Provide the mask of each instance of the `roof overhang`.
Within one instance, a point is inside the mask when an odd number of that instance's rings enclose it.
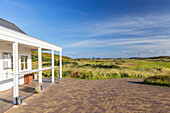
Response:
[[[46,42],[30,36],[23,34],[7,28],[0,26],[0,40],[8,41],[13,42],[18,42],[18,43],[30,46],[38,47],[38,48],[40,47],[45,50],[52,50],[61,52],[62,50],[62,48],[53,44]]]

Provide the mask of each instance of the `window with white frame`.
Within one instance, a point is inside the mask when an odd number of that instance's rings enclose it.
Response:
[[[21,70],[25,70],[28,69],[28,56],[26,56],[22,55],[21,58]]]
[[[12,63],[11,57],[11,53],[3,53],[3,57],[4,65],[4,69],[11,69]]]

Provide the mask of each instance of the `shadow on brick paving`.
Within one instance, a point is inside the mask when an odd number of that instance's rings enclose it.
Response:
[[[4,112],[5,111],[13,106],[13,100],[12,102],[13,98],[13,90],[11,89],[8,90],[3,92],[0,92],[0,113]],[[31,96],[35,93],[35,84],[38,83],[38,79],[36,80],[34,80],[33,84],[25,85],[23,85],[19,86],[19,94],[22,98],[23,100]],[[42,79],[44,86],[44,88],[48,87],[52,82],[51,83],[52,79],[50,78],[43,78],[43,81]],[[55,78],[55,81],[57,81],[57,78]]]

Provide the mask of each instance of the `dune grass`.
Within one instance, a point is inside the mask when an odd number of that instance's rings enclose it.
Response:
[[[134,78],[145,79],[145,83],[152,84],[157,84],[164,85],[169,84],[169,81],[163,81],[158,79],[157,75],[162,76],[169,76],[170,74],[170,60],[169,58],[159,59],[107,59],[103,60],[99,59],[95,60],[82,59],[84,60],[77,59],[79,60],[72,59],[65,57],[63,57],[63,62],[62,60],[63,66],[63,77],[72,78],[85,79],[85,78],[89,80],[94,79],[105,79],[124,78]],[[42,58],[43,62],[43,67],[47,67],[51,66],[51,55],[47,53],[43,54]],[[33,61],[32,65],[33,69],[37,69],[38,67],[37,51],[32,54]],[[55,57],[55,65],[57,66],[55,69],[55,77],[58,77],[59,73],[59,58],[57,54]],[[51,78],[52,74],[51,75],[51,70],[45,70],[47,71],[43,71],[43,77],[50,78]]]

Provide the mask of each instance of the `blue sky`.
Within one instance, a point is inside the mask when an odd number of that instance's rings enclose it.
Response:
[[[63,54],[70,57],[75,58],[81,57],[85,58],[94,57],[109,57],[113,58],[118,57],[146,57],[153,56],[170,55],[170,0],[14,0],[0,0],[0,12],[1,18],[9,21],[14,23],[18,26],[29,35],[40,39],[63,47]]]

